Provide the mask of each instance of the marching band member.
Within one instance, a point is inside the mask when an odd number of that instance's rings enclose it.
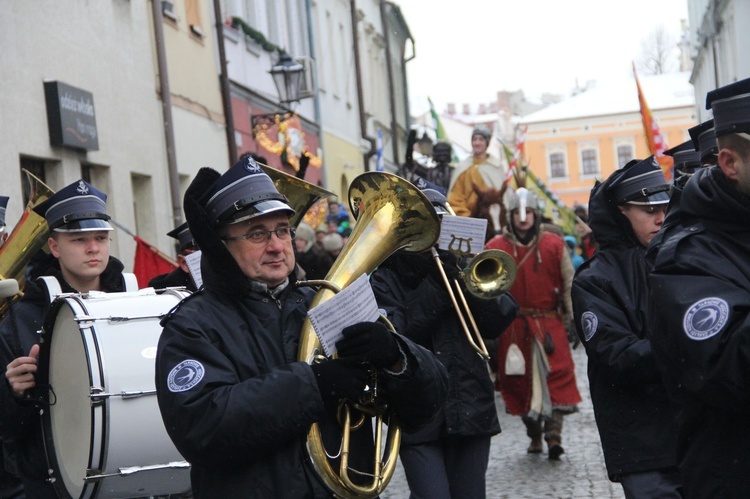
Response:
[[[467,341],[436,263],[429,251],[417,254],[398,252],[385,261],[370,278],[379,305],[386,310],[389,319],[402,334],[435,353],[448,371],[449,396],[438,417],[417,433],[403,435],[400,453],[412,498],[482,498],[486,496],[485,477],[489,458],[491,437],[500,432],[493,387],[486,364]],[[518,306],[509,294],[485,300],[464,293],[480,329],[488,339],[496,339],[515,318]],[[447,202],[441,188],[418,178],[416,184],[432,202],[439,215],[448,214]],[[450,279],[456,279],[458,272],[456,258],[449,252],[438,250]]]
[[[179,266],[171,272],[153,277],[148,283],[149,287],[159,288],[176,287],[184,287],[190,291],[195,292],[197,288],[188,268],[186,257],[198,250],[187,223],[187,221],[167,234],[178,241],[178,250],[177,261]]]
[[[750,371],[750,227],[750,78],[708,92],[706,105],[713,110],[718,165],[700,168],[685,185],[680,201],[679,223],[685,228],[663,243],[650,276],[652,308],[651,317],[654,349],[666,372],[667,389],[677,402],[677,458],[682,474],[685,498],[744,497],[750,487],[750,433],[747,429],[750,398],[747,381]]]
[[[588,373],[591,396],[609,478],[614,482],[620,482],[627,498],[653,497],[680,498],[680,479],[676,464],[676,432],[674,416],[651,341],[662,332],[649,326],[648,276],[651,266],[646,257],[647,246],[663,232],[669,185],[655,157],[642,160],[633,160],[593,188],[590,199],[591,227],[600,246],[595,256],[584,263],[574,279],[572,292],[576,327],[588,357]]]
[[[192,464],[191,479],[195,498],[277,498],[332,497],[313,468],[304,444],[311,424],[319,422],[324,433],[341,399],[358,400],[366,388],[367,374],[361,363],[366,361],[379,370],[390,405],[405,429],[415,429],[426,423],[442,405],[446,392],[446,373],[433,354],[377,323],[363,322],[344,329],[344,339],[337,343],[339,358],[312,365],[296,360],[299,337],[314,290],[295,285],[294,231],[288,220],[293,211],[254,159],[245,157],[222,175],[209,168],[201,169],[185,194],[184,207],[191,232],[202,251],[203,289],[185,299],[163,322],[164,329],[159,341],[156,366],[156,387],[160,409],[167,431],[180,452]],[[368,431],[352,432],[352,449],[372,448],[372,434]],[[369,469],[354,454],[352,468]]]
[[[110,256],[109,217],[106,213],[106,195],[83,180],[79,180],[62,189],[34,208],[35,212],[46,219],[50,230],[48,242],[51,254],[45,254],[33,260],[27,271],[24,297],[9,311],[0,327],[0,362],[7,366],[5,376],[8,383],[0,383],[0,436],[14,440],[17,447],[18,470],[28,498],[58,498],[51,484],[47,482],[48,470],[40,419],[34,399],[28,396],[36,385],[37,358],[39,351],[38,334],[50,304],[46,287],[37,277],[54,276],[64,293],[98,291],[117,292],[125,290],[122,274],[123,266],[120,261]]]

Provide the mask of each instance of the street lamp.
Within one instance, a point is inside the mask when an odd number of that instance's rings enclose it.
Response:
[[[280,98],[280,103],[285,104],[290,104],[299,101],[300,87],[304,70],[304,67],[299,63],[293,60],[286,52],[282,52],[278,62],[271,68],[269,72],[272,76]]]
[[[278,61],[269,71],[273,78],[279,97],[279,101],[283,111],[282,113],[273,113],[257,115],[253,115],[251,119],[251,125],[254,136],[256,132],[256,127],[268,127],[279,124],[289,118],[293,113],[293,109],[300,99],[300,87],[304,71],[304,67],[285,52],[281,52]]]

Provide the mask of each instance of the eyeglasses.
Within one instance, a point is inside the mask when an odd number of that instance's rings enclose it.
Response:
[[[254,244],[266,244],[271,240],[272,234],[275,234],[278,239],[282,241],[286,241],[295,238],[295,230],[291,227],[281,227],[274,230],[253,230],[242,235],[222,238],[226,241],[241,240],[248,240]]]

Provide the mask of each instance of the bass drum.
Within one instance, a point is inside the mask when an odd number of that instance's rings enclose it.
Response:
[[[54,300],[45,321],[39,358],[39,382],[41,387],[48,385],[49,406],[42,414],[45,444],[48,457],[50,478],[59,496],[69,498],[125,498],[186,493],[190,488],[189,465],[175,448],[164,427],[158,407],[154,379],[157,343],[162,330],[159,321],[189,293],[176,289],[156,290],[148,288],[137,292],[72,294],[61,295]]]

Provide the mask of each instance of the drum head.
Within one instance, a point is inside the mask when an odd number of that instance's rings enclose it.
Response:
[[[50,459],[56,460],[59,473],[65,488],[71,496],[78,497],[82,494],[85,484],[83,480],[89,467],[92,436],[92,414],[89,394],[92,381],[84,340],[75,320],[75,314],[69,306],[60,306],[58,311],[52,332],[54,340],[50,344],[48,355],[49,365],[49,382],[52,391],[50,395],[52,404],[49,408],[49,426],[54,452]]]

